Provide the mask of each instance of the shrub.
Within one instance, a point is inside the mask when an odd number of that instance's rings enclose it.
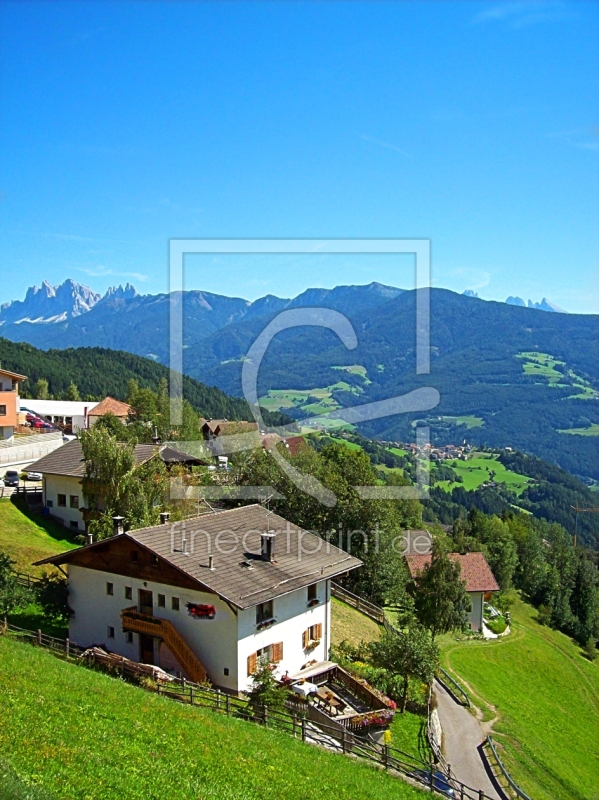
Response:
[[[486,624],[489,629],[494,633],[498,635],[503,633],[507,627],[507,623],[504,617],[497,617],[491,620],[487,620]]]

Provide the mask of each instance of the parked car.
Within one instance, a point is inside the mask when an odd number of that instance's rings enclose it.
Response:
[[[443,772],[438,770],[433,772],[432,777],[433,789],[442,794],[448,797],[453,798],[457,796],[455,790],[448,781]],[[416,770],[410,774],[414,777],[430,786],[430,772],[426,770]]]
[[[43,477],[41,473],[35,472],[28,472],[26,476],[27,480],[34,481],[41,481]]]
[[[4,482],[5,486],[10,487],[19,487],[19,472],[12,470],[10,470],[5,473]]]

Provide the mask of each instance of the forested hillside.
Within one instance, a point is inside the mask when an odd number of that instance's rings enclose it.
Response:
[[[123,401],[127,398],[128,381],[135,380],[140,388],[156,389],[161,379],[169,379],[169,369],[163,365],[131,353],[101,348],[84,348],[43,351],[24,343],[16,343],[0,338],[0,364],[6,369],[26,375],[28,380],[21,384],[21,395],[32,398],[36,381],[46,378],[50,395],[59,398],[63,396],[71,383],[76,384],[82,399],[99,400],[108,395]],[[189,377],[183,376],[183,395],[196,410],[204,416],[216,418],[227,418],[232,420],[251,419],[249,408],[244,400],[230,397],[217,388],[205,385]],[[265,419],[272,424],[281,424],[290,420],[282,415],[265,413]]]
[[[599,430],[599,380],[598,317],[590,315],[555,314],[462,296],[440,288],[431,290],[431,367],[429,375],[416,375],[415,291],[407,291],[372,311],[364,310],[348,315],[359,339],[356,349],[348,350],[332,331],[307,327],[285,332],[272,343],[262,363],[260,373],[260,392],[265,397],[274,390],[311,390],[328,386],[331,401],[329,410],[399,396],[421,385],[438,388],[442,400],[432,412],[397,415],[363,424],[362,432],[369,436],[402,441],[414,440],[414,424],[428,424],[433,441],[440,443],[459,442],[465,437],[472,444],[499,447],[512,446],[558,464],[573,474],[599,479],[599,463],[596,434]],[[233,395],[240,394],[242,358],[266,322],[263,318],[229,326],[185,352],[185,372],[203,377]],[[283,397],[285,412],[299,419],[314,413],[312,409]]]

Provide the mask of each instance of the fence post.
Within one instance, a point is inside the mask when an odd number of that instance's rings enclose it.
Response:
[[[295,712],[293,715],[293,729],[292,727],[294,739],[297,735],[297,716]]]
[[[230,696],[228,693],[225,698],[226,706],[226,712],[227,716],[230,716]]]
[[[301,721],[301,736],[302,742],[306,742],[306,719],[304,716]]]
[[[263,723],[265,727],[268,727],[268,721],[269,723],[268,716],[268,708],[266,704],[264,704],[263,707]]]
[[[464,800],[465,796],[464,789],[464,785],[462,784],[460,784],[460,800]]]
[[[479,800],[485,800],[484,792],[483,790],[479,790]]]
[[[186,681],[185,677],[182,676],[181,679],[182,689],[182,693],[184,696],[186,689]]]
[[[216,707],[219,711],[221,707],[221,693],[219,689],[217,689],[216,692]]]
[[[385,743],[384,748],[384,761],[385,769],[389,770],[389,745]]]
[[[432,792],[434,789],[434,779],[433,768],[432,764],[431,764],[429,772],[429,781],[430,791]]]
[[[343,753],[347,753],[346,734],[346,730],[347,729],[343,728],[342,735],[342,747]]]
[[[38,646],[41,646],[42,642],[42,633],[40,629],[37,629],[36,634],[36,641]]]
[[[190,688],[190,705],[194,705],[194,688],[192,685]]]
[[[67,658],[71,657],[70,656],[70,641],[68,637],[65,640],[65,653]]]

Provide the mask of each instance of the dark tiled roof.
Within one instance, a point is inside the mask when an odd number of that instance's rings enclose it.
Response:
[[[52,474],[76,477],[84,477],[85,467],[80,440],[73,440],[32,464],[28,469],[32,472],[39,472],[43,474]],[[157,448],[153,445],[142,444],[135,447],[134,454],[137,465],[144,463],[157,453]]]
[[[499,591],[500,588],[482,552],[472,552],[464,555],[450,552],[449,557],[452,561],[457,561],[461,566],[461,578],[466,582],[466,592],[484,592]],[[408,555],[406,559],[412,578],[418,576],[431,561],[431,555]]]
[[[131,406],[128,404],[117,400],[108,396],[97,405],[89,412],[89,416],[101,416],[107,414],[112,414],[118,417],[127,417],[132,410]]]
[[[183,452],[169,445],[166,445],[161,448],[159,453],[161,460],[168,464],[173,463],[177,463],[197,465],[206,464],[210,463],[210,459],[206,458],[202,459],[192,454]]]
[[[362,565],[361,561],[313,534],[307,532],[256,504],[203,515],[193,519],[129,532],[124,535],[137,542],[237,607],[248,608],[324,579],[332,578]],[[261,541],[260,533],[276,532],[274,564],[260,558]],[[39,563],[68,563],[80,550],[72,550]],[[107,544],[110,540],[86,546],[90,549]],[[209,569],[209,553],[214,557],[213,570]],[[184,531],[187,553],[183,552],[182,535]]]

